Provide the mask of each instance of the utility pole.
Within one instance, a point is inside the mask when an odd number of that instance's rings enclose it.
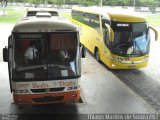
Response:
[[[134,9],[135,10],[136,10],[135,6],[136,8],[136,1],[134,0],[134,7],[133,5]]]
[[[34,1],[35,8],[37,8],[37,1],[35,0]]]
[[[64,8],[66,7],[65,4],[65,0],[64,1],[64,6],[63,4]]]
[[[100,1],[100,7],[104,6],[103,5],[103,1],[101,0]]]
[[[45,0],[45,8],[47,5],[47,1]]]

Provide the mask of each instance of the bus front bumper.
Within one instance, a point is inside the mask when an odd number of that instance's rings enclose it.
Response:
[[[131,69],[142,68],[147,67],[148,63],[148,57],[145,57],[147,58],[143,58],[138,60],[135,59],[135,60],[124,61],[126,60],[119,60],[112,58],[111,59],[109,67],[112,69]]]
[[[51,93],[35,94],[17,94],[13,93],[13,97],[15,105],[16,104],[32,104],[30,105],[39,104],[48,104],[57,103],[72,102],[79,102],[80,96],[80,90],[76,90],[78,91],[63,92],[55,93]]]
[[[110,68],[113,69],[134,69],[147,67],[147,64],[149,63],[145,62],[140,64],[124,64],[113,62],[112,61]]]

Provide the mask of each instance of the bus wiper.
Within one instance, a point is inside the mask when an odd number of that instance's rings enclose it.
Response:
[[[23,71],[36,69],[43,68],[45,69],[46,68],[47,70],[47,66],[51,68],[58,68],[67,70],[71,70],[73,69],[69,66],[60,65],[56,64],[44,64],[46,65],[41,65],[31,66],[23,67],[19,67],[18,66],[17,71]]]
[[[34,66],[21,67],[19,67],[18,66],[17,71],[23,71],[36,69],[46,67],[48,65],[36,65]]]
[[[61,65],[57,64],[48,64],[49,67],[58,68],[68,70],[72,70],[70,66]]]
[[[144,53],[141,49],[139,52],[140,52],[140,56],[141,54],[143,57]]]
[[[136,41],[135,44],[138,49],[139,54],[142,56],[144,55],[143,52],[144,51],[140,49],[139,45],[136,44]]]

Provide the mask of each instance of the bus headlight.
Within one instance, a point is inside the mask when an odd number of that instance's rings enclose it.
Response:
[[[148,55],[147,58],[146,56],[144,60],[146,63],[149,59]]]
[[[115,64],[112,64],[112,67],[115,67]]]
[[[16,93],[29,93],[29,90],[25,89],[23,90],[16,90]]]

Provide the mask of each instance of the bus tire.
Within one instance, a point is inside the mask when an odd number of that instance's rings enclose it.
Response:
[[[86,49],[83,44],[82,49],[82,58],[85,58],[86,56]]]
[[[22,105],[18,105],[18,109],[20,110],[24,109],[24,106]]]
[[[95,51],[95,57],[98,62],[100,62],[100,53],[98,48],[96,48]]]

